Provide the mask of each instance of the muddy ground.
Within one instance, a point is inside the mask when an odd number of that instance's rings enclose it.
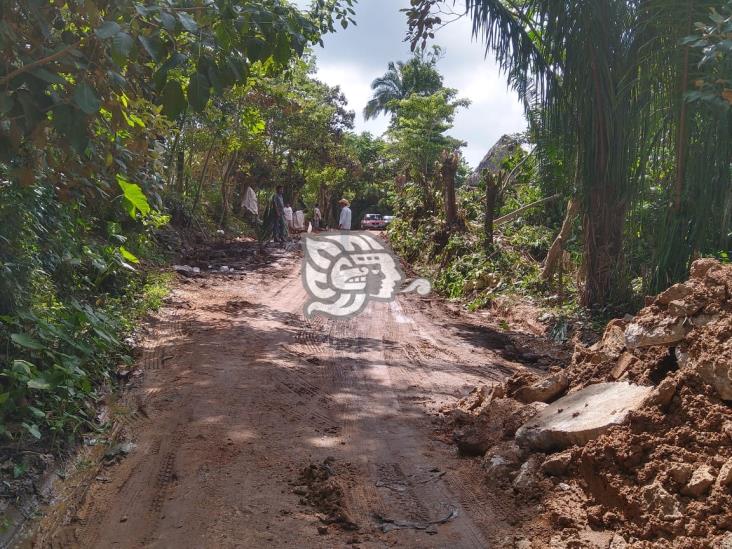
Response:
[[[188,259],[191,265],[203,267],[200,277],[182,278],[158,317],[142,330],[141,355],[126,393],[107,407],[118,428],[118,444],[130,443],[95,464],[90,458],[56,486],[56,503],[48,508],[28,546],[45,547],[409,547],[510,547],[528,534],[520,526],[537,515],[537,503],[517,504],[487,484],[479,461],[461,458],[441,427],[440,410],[453,404],[479,383],[499,382],[519,371],[541,372],[568,358],[537,334],[541,329],[516,317],[507,331],[488,313],[469,314],[436,298],[404,296],[391,303],[372,303],[363,314],[349,321],[305,321],[301,312],[306,296],[300,280],[300,252],[296,249],[256,256],[254,243],[239,243]],[[231,273],[206,272],[210,264],[235,268]]]

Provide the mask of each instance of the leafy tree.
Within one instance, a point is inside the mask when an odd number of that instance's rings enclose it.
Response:
[[[93,423],[90,405],[99,382],[109,378],[109,366],[129,361],[119,337],[142,311],[139,294],[151,278],[145,271],[158,252],[156,238],[167,219],[162,198],[175,188],[195,197],[204,189],[213,168],[222,169],[212,155],[218,142],[225,149],[229,166],[234,154],[256,139],[263,129],[258,111],[248,108],[243,99],[255,80],[277,77],[336,24],[350,24],[352,0],[317,0],[310,11],[302,12],[283,0],[162,1],[60,0],[0,0],[0,243],[0,434],[13,438],[28,436],[60,444]],[[195,145],[206,144],[204,155],[190,154]],[[215,140],[204,141],[201,135],[220,132]],[[220,195],[230,195],[225,176]],[[186,176],[199,184],[184,185]]]
[[[583,303],[587,305],[623,300],[634,268],[641,271],[643,265],[628,266],[625,260],[630,234],[649,231],[663,234],[653,245],[657,268],[643,274],[658,287],[681,277],[692,255],[719,246],[729,232],[729,217],[719,205],[728,203],[730,192],[730,112],[690,104],[690,85],[696,78],[702,57],[690,47],[680,47],[682,39],[691,33],[693,22],[706,17],[709,9],[721,4],[717,1],[634,2],[615,0],[591,3],[538,0],[510,4],[497,0],[465,0],[466,12],[473,21],[473,33],[481,35],[530,111],[544,117],[539,127],[559,138],[542,140],[560,145],[565,176],[573,177],[583,206],[584,273]],[[431,10],[442,0],[419,0],[408,10],[413,46],[423,41],[441,21]],[[652,228],[636,214],[657,195],[669,206],[656,205]],[[725,25],[725,17],[715,12],[718,25]]]
[[[456,99],[457,89],[442,89],[434,94],[425,96],[413,94],[404,99],[396,100],[392,103],[396,114],[388,131],[394,155],[408,179],[415,182],[422,191],[424,209],[433,212],[435,205],[435,188],[434,183],[439,170],[437,164],[443,151],[447,150],[452,151],[462,146],[463,142],[445,135],[452,126],[455,114],[458,109],[469,105],[469,101],[462,99]]]
[[[414,94],[425,96],[435,93],[443,87],[443,80],[436,68],[436,64],[439,59],[441,51],[436,45],[430,55],[419,54],[414,56],[407,62],[390,62],[386,73],[372,82],[371,87],[374,93],[364,109],[364,118],[371,119],[389,113],[394,114],[396,101],[403,100]]]

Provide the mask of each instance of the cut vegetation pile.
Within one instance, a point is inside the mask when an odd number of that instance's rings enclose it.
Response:
[[[526,519],[536,529],[551,529],[554,537],[517,540],[526,547],[566,546],[667,547],[732,547],[732,320],[732,267],[706,258],[693,263],[689,281],[675,285],[649,301],[637,316],[609,322],[601,341],[591,346],[577,345],[570,365],[543,377],[522,373],[500,385],[479,387],[446,413],[454,430],[453,437],[462,453],[482,456],[490,484],[501,484],[518,499],[542,500],[542,514]]]

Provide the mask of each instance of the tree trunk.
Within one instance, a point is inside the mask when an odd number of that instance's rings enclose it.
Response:
[[[586,278],[581,300],[582,306],[606,305],[614,290],[619,290],[623,282],[620,278],[622,256],[623,232],[625,217],[625,205],[616,195],[615,190],[608,184],[595,187],[586,199],[587,205],[583,219],[584,249],[584,259]]]
[[[184,179],[185,157],[185,151],[181,148],[177,151],[176,172],[176,192],[180,195],[182,195],[184,191]]]
[[[459,156],[454,151],[443,155],[441,170],[441,176],[444,187],[444,197],[445,205],[446,223],[448,230],[452,229],[457,223],[457,209],[455,191],[455,180],[459,162]]]
[[[622,173],[611,174],[611,169],[622,162],[616,147],[610,145],[625,138],[626,134],[613,117],[606,93],[612,83],[607,81],[609,76],[598,67],[598,62],[593,58],[591,65],[593,83],[591,92],[594,99],[589,121],[591,128],[587,135],[578,135],[578,139],[590,144],[577,160],[585,166],[579,173],[583,181],[583,234],[584,240],[583,265],[586,275],[584,287],[581,294],[581,304],[586,307],[594,305],[605,306],[611,298],[618,298],[625,282],[622,269],[623,235],[626,207],[621,181],[612,178],[627,177]]]
[[[207,152],[200,176],[199,183],[191,210],[191,220],[195,219],[195,213],[199,203],[206,174],[207,174],[210,158],[214,147],[216,143],[216,138],[214,138]]]
[[[229,202],[229,190],[228,181],[233,173],[234,167],[238,158],[238,150],[232,154],[229,160],[222,175],[221,186],[221,213],[219,225],[222,229],[228,222]]]
[[[498,193],[498,186],[495,174],[485,171],[483,176],[486,184],[484,226],[485,237],[484,238],[484,248],[486,255],[492,254],[494,242],[493,236],[494,230],[494,217]]]
[[[558,264],[561,263],[564,248],[564,244],[570,235],[573,221],[579,210],[580,202],[572,197],[568,203],[565,217],[559,233],[548,252],[541,275],[542,280],[548,280],[554,273]]]

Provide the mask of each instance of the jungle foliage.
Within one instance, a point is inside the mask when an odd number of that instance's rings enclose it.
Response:
[[[700,255],[726,255],[732,244],[732,114],[729,81],[732,20],[729,1],[646,1],[560,2],[553,0],[532,0],[517,3],[498,0],[416,0],[407,11],[413,48],[424,47],[442,22],[439,11],[456,5],[473,22],[473,35],[485,42],[487,54],[493,55],[526,105],[542,181],[552,182],[565,199],[575,197],[581,204],[582,267],[580,273],[582,303],[587,306],[626,303],[632,299],[632,281],[641,278],[645,291],[654,292],[685,276],[691,259]]]
[[[352,22],[352,0],[316,0],[309,12],[302,12],[283,0],[155,0],[144,2],[100,0],[0,0],[0,350],[0,435],[16,447],[35,439],[46,447],[61,448],[85,430],[99,428],[93,408],[102,388],[114,383],[113,369],[132,360],[123,339],[136,319],[150,307],[159,306],[165,283],[154,267],[160,256],[160,230],[173,216],[192,220],[207,168],[196,174],[197,186],[177,179],[180,159],[183,177],[195,173],[195,158],[186,159],[183,144],[191,150],[203,144],[210,155],[238,150],[240,138],[254,144],[263,133],[267,113],[246,101],[264,80],[281,78],[322,35]],[[273,101],[280,100],[274,83],[268,93]],[[194,189],[193,199],[186,203],[188,189]],[[225,148],[216,150],[208,136]]]

